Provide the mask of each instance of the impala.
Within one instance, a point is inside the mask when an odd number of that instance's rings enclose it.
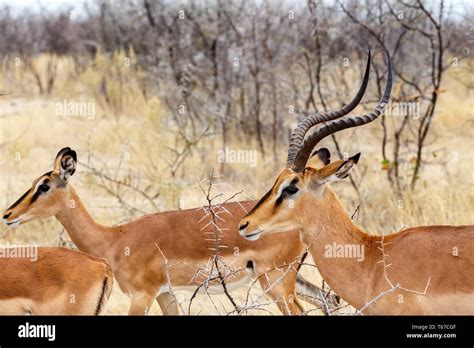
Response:
[[[35,259],[23,256],[18,258],[22,246],[0,249],[0,310],[0,315],[20,315],[24,314],[43,315],[99,315],[104,307],[112,290],[113,278],[112,270],[104,260],[88,255],[84,253],[63,248],[47,247],[37,247]]]
[[[376,314],[474,314],[474,226],[424,226],[409,228],[387,236],[377,236],[369,234],[354,224],[345,212],[342,205],[328,184],[344,179],[359,159],[359,154],[345,160],[336,161],[319,169],[307,164],[309,155],[318,142],[329,135],[347,128],[361,126],[377,119],[389,99],[392,85],[392,63],[388,54],[388,75],[384,94],[373,111],[365,115],[341,118],[345,113],[328,113],[312,115],[301,121],[293,132],[290,142],[286,168],[280,172],[272,188],[242,220],[239,227],[241,235],[250,240],[257,240],[269,234],[291,230],[299,230],[302,241],[306,244],[322,277],[339,296],[357,309],[359,313]],[[351,249],[363,251],[363,257],[359,258],[343,252]],[[336,247],[342,247],[342,253],[336,257],[327,250]],[[320,126],[305,139],[306,132],[315,125]]]
[[[75,245],[82,251],[107,260],[122,291],[131,297],[130,314],[146,314],[156,298],[164,314],[179,314],[178,307],[172,289],[182,289],[193,290],[200,285],[200,278],[195,276],[208,268],[208,264],[214,253],[215,241],[212,237],[211,215],[201,208],[150,214],[128,223],[116,226],[105,226],[96,222],[86,210],[70,180],[76,169],[77,153],[69,148],[64,148],[57,154],[52,171],[36,178],[29,190],[4,212],[3,219],[8,226],[18,225],[34,219],[55,216],[65,228]],[[231,265],[235,272],[226,272],[225,281],[228,290],[244,285],[256,276],[262,287],[284,314],[299,314],[303,311],[295,296],[295,283],[299,261],[305,249],[296,232],[261,239],[258,243],[249,242],[240,237],[237,229],[240,218],[254,206],[255,202],[247,201],[238,203],[227,203],[219,207],[218,225],[223,232],[220,242],[223,247],[220,252],[226,264]],[[222,283],[215,279],[207,291],[223,292]],[[307,300],[308,288],[302,280],[302,298]],[[312,296],[318,298],[322,295],[319,288],[313,288]],[[320,163],[322,156],[316,156],[315,163]],[[248,264],[252,266],[249,273]]]

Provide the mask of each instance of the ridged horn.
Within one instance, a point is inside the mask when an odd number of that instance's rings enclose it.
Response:
[[[330,121],[341,117],[352,111],[360,102],[363,97],[367,87],[369,78],[371,58],[371,52],[369,50],[366,68],[363,80],[358,92],[354,98],[347,104],[338,110],[322,113],[311,114],[298,123],[297,127],[294,129],[290,138],[287,161],[287,167],[292,168],[298,153],[304,141],[304,138],[308,130],[312,127],[320,123]]]
[[[393,80],[392,63],[389,52],[387,50],[387,55],[388,75],[384,93],[375,108],[370,113],[358,116],[353,116],[349,118],[341,119],[332,121],[324,125],[305,140],[298,153],[292,167],[295,172],[303,172],[312,150],[322,139],[332,134],[345,129],[360,126],[374,121],[382,112],[389,100],[391,92]]]

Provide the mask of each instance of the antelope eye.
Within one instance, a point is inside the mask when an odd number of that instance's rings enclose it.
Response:
[[[294,193],[298,192],[298,188],[294,186],[289,186],[287,187],[282,191],[291,195],[296,194]]]
[[[47,192],[50,188],[51,187],[45,184],[43,184],[39,186],[39,191],[43,192]]]

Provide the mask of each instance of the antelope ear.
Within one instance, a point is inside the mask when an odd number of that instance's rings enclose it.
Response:
[[[341,160],[330,164],[318,171],[316,181],[318,185],[321,185],[330,182],[339,181],[345,179],[349,174],[353,167],[357,164],[360,157],[360,152],[346,160]]]
[[[331,160],[331,156],[330,151],[326,148],[320,148],[313,153],[309,159],[307,164],[306,167],[321,168],[329,164]]]
[[[65,147],[59,151],[56,157],[54,165],[54,170],[59,172],[62,179],[66,181],[73,175],[76,169],[77,155],[75,151],[68,147]]]
[[[351,157],[346,161],[338,168],[334,174],[337,180],[341,180],[347,177],[354,166],[357,164],[360,157],[361,153],[357,153],[357,154]]]
[[[319,148],[315,153],[314,151],[313,156],[317,156],[324,164],[324,165],[328,165],[329,164],[331,160],[331,156],[330,151],[326,148]]]

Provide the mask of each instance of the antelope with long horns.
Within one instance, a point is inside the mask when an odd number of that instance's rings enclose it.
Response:
[[[312,150],[325,137],[347,128],[361,126],[377,119],[389,99],[392,85],[392,62],[387,51],[388,69],[385,90],[379,102],[371,112],[364,115],[341,118],[349,112],[347,108],[333,112],[311,115],[300,122],[291,135],[286,168],[278,176],[272,188],[240,222],[240,234],[248,240],[258,240],[274,233],[298,230],[302,240],[307,246],[322,277],[339,296],[357,309],[361,314],[474,314],[474,226],[423,226],[410,228],[385,236],[370,235],[354,224],[328,184],[346,178],[359,159],[360,153],[345,160],[339,160],[318,169],[307,163]],[[335,246],[351,251],[359,250],[361,257],[353,257],[354,253],[342,253],[342,257],[335,257],[327,249]],[[307,131],[316,126],[315,131],[307,137]],[[369,75],[367,70],[363,85]]]

